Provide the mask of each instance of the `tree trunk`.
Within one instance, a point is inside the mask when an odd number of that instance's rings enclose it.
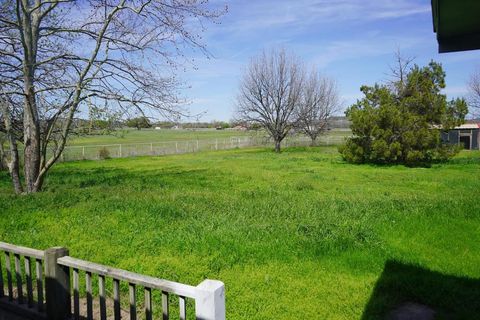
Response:
[[[6,158],[6,156],[4,148],[4,142],[2,141],[0,141],[0,171],[7,169]]]
[[[15,193],[19,194],[23,193],[23,189],[20,177],[20,161],[18,153],[17,141],[15,136],[13,132],[12,123],[7,105],[7,101],[0,101],[0,110],[3,115],[5,128],[10,150],[10,154],[11,160],[7,164],[12,181]],[[6,160],[6,156],[5,158],[1,160]],[[3,150],[3,144],[2,147]]]
[[[276,153],[280,153],[281,149],[281,141],[275,141],[275,151]]]
[[[25,189],[26,193],[33,193],[41,190],[41,185],[37,183],[40,171],[41,156],[40,127],[34,82],[35,80],[35,69],[38,39],[37,19],[38,11],[33,12],[27,9],[22,17],[22,30],[24,53],[23,67],[24,89],[25,96],[24,99],[24,112],[23,116],[24,124],[24,171]]]
[[[23,188],[21,183],[20,174],[20,161],[18,153],[18,150],[16,142],[13,142],[13,144],[10,149],[11,151],[11,161],[9,164],[9,172],[11,176],[13,186],[16,194],[20,194],[23,193]]]
[[[34,90],[33,87],[33,77],[31,78],[27,76],[25,86],[26,95],[25,99],[24,124],[24,168],[25,190],[28,193],[33,193],[41,190],[41,185],[36,183],[40,170],[40,163],[41,159],[40,150],[40,134],[38,116]]]

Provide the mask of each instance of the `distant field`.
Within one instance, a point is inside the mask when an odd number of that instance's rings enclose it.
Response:
[[[405,302],[421,303],[435,309],[438,319],[480,319],[480,152],[463,152],[448,163],[434,165],[430,168],[407,168],[403,166],[352,165],[343,162],[335,148],[315,148],[287,148],[281,155],[263,148],[210,152],[159,157],[146,157],[61,163],[52,170],[43,193],[21,197],[13,196],[7,174],[0,171],[0,240],[41,249],[58,245],[67,246],[73,256],[146,274],[196,285],[206,277],[225,281],[227,297],[227,319],[384,319],[389,310]]]
[[[194,140],[221,139],[233,137],[254,136],[265,136],[265,132],[259,131],[221,130],[210,129],[182,130],[173,130],[167,129],[161,130],[147,129],[137,130],[132,128],[127,130],[120,130],[108,135],[96,135],[77,137],[72,138],[68,144],[72,146],[87,145],[122,144],[147,143],[153,142]],[[344,136],[349,134],[350,130],[331,130],[325,133],[331,136]]]
[[[198,140],[235,137],[249,135],[255,133],[236,130],[222,130],[208,129],[186,130],[174,130],[166,129],[162,130],[146,129],[139,130],[133,129],[127,129],[125,130],[120,130],[111,134],[105,135],[96,135],[77,137],[74,138],[69,141],[69,145],[92,145],[115,144],[122,144],[141,143],[163,141],[173,141]]]

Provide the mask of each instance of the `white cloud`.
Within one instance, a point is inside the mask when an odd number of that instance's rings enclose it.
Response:
[[[415,46],[423,41],[421,38],[404,38],[372,35],[374,36],[360,39],[351,39],[335,41],[331,42],[322,49],[322,53],[318,54],[313,60],[314,64],[320,67],[324,67],[331,63],[343,60],[373,57],[385,54],[392,54],[398,48],[405,50]]]
[[[314,24],[322,24],[334,22],[340,23],[348,21],[357,22],[366,22],[376,20],[399,18],[430,12],[430,5],[422,1],[403,0],[389,1],[367,0],[300,0],[294,1],[288,0],[259,1],[245,5],[242,0],[241,4],[232,3],[230,14],[237,16],[238,18],[235,23],[226,27],[235,32],[247,32],[253,29],[261,30],[280,26],[285,27],[303,27]]]

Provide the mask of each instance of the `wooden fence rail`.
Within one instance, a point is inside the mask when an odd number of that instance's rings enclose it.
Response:
[[[21,308],[20,313],[26,311],[37,319],[44,318],[44,278],[43,274],[44,256],[44,252],[39,250],[13,245],[6,243],[0,242],[0,251],[4,252],[4,262],[6,276],[7,294],[5,296],[3,266],[0,258],[0,307],[10,310],[15,309],[13,305],[15,300]],[[13,286],[12,263],[11,258],[13,254],[14,260],[15,280],[16,284],[15,291]],[[23,290],[24,278],[26,289],[26,305]],[[22,272],[21,263],[22,256],[24,261],[24,277]],[[35,263],[35,277],[33,277],[32,263]],[[36,288],[36,295],[34,295],[34,284]],[[35,283],[33,280],[35,278]]]
[[[62,320],[67,319],[83,319],[92,320],[94,313],[92,282],[96,279],[98,287],[98,314],[101,320],[107,320],[106,287],[107,279],[111,279],[113,286],[113,319],[117,320],[122,319],[120,283],[124,282],[128,284],[129,320],[137,320],[137,286],[144,289],[144,317],[148,320],[153,320],[152,290],[158,290],[161,294],[161,314],[163,320],[172,319],[169,295],[178,296],[178,319],[183,320],[187,319],[187,298],[195,301],[195,311],[188,311],[199,320],[225,320],[225,291],[223,282],[212,280],[205,280],[197,286],[193,286],[143,275],[70,257],[67,248],[55,247],[42,251],[0,242],[0,251],[4,251],[5,259],[5,269],[0,262],[0,307],[15,312],[32,319]],[[80,304],[80,272],[85,273],[86,315],[81,315]],[[32,266],[31,262],[35,260],[36,300],[34,298]],[[14,289],[11,255],[14,257],[16,291]],[[6,273],[7,295],[5,293],[4,268]],[[26,288],[26,301],[23,293],[24,283]],[[25,264],[22,273],[21,256]],[[73,291],[73,307],[72,304],[72,289]]]

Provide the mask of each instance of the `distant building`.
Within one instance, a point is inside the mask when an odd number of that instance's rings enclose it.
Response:
[[[157,130],[161,130],[161,127],[158,127],[158,126],[153,129]]]
[[[245,126],[242,125],[238,125],[232,128],[234,130],[242,131],[246,131],[248,128]]]
[[[331,116],[333,117],[329,117],[327,121],[327,129],[349,129],[351,124],[351,120],[350,122],[345,116]]]
[[[463,146],[464,149],[471,150],[480,150],[480,123],[467,123],[460,126],[454,128],[448,131],[441,132],[441,138],[444,143],[457,144]]]

